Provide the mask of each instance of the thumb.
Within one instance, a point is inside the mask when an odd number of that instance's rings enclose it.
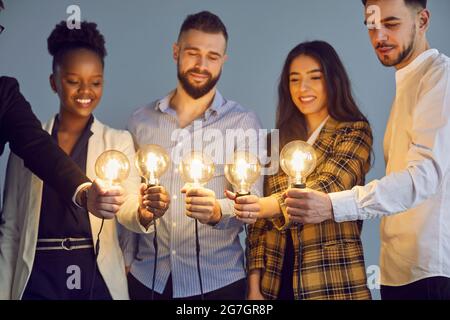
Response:
[[[184,194],[186,194],[188,191],[192,186],[188,183],[186,183],[182,188],[180,192]]]
[[[142,183],[140,187],[140,192],[141,196],[145,195],[145,191],[147,190],[147,185],[143,183]]]
[[[96,194],[101,195],[105,194],[107,190],[106,189],[104,185],[100,179],[95,179],[93,183],[91,187],[92,187]]]
[[[228,190],[226,190],[225,189],[224,194],[228,199],[235,201],[236,199],[236,194]]]

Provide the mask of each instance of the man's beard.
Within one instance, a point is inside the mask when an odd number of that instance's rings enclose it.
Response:
[[[178,63],[177,74],[178,78],[183,88],[190,97],[196,100],[204,96],[210,92],[216,85],[221,75],[221,71],[214,79],[209,71],[202,71],[197,68],[193,68],[188,70],[183,73],[180,72],[180,67]],[[208,79],[206,83],[200,86],[197,86],[190,83],[188,79],[188,73],[192,72],[208,76]]]
[[[387,61],[383,60],[383,57],[379,57],[380,62],[386,67],[390,67],[398,65],[404,61],[405,59],[409,57],[414,47],[415,43],[415,36],[416,32],[415,29],[415,25],[411,34],[410,40],[406,47],[405,46],[401,52],[400,52],[395,60],[391,61]],[[382,46],[378,43],[377,49]]]

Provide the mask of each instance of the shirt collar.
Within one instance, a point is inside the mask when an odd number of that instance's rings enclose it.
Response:
[[[308,144],[313,145],[317,139],[322,129],[323,128],[330,117],[328,115],[323,121],[315,130],[311,135],[307,141]]]
[[[403,81],[410,73],[416,69],[429,58],[429,57],[438,55],[439,53],[437,49],[428,49],[415,58],[410,64],[396,72],[396,82],[399,83]]]
[[[91,114],[89,119],[84,129],[83,130],[82,135],[87,134],[89,134],[89,136],[93,134],[92,130],[92,126],[94,122],[95,117]],[[59,130],[60,122],[59,117],[59,113],[57,113],[54,118],[53,126],[52,131],[57,133]]]
[[[212,114],[217,114],[221,111],[221,107],[225,104],[225,100],[221,94],[217,89],[212,103],[210,107],[205,111],[205,115],[204,116],[206,121]],[[170,107],[170,101],[175,91],[173,91],[157,102],[155,106],[155,110],[159,110],[164,113],[171,113],[175,111]]]

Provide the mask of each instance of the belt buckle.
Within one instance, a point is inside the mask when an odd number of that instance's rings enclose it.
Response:
[[[66,238],[61,241],[61,246],[64,250],[69,251],[71,251],[72,250],[70,242],[70,239],[68,238]],[[65,246],[67,245],[65,244],[68,240],[69,246]]]

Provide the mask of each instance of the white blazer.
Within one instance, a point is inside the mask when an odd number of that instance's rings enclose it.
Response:
[[[35,255],[38,233],[43,185],[42,181],[25,167],[22,160],[12,152],[8,161],[5,185],[5,193],[3,213],[5,224],[0,225],[0,299],[21,299],[32,270]],[[95,169],[95,163],[98,156],[103,152],[110,149],[118,150],[126,154],[130,161],[130,177],[122,184],[128,194],[126,201],[117,215],[118,220],[129,229],[141,233],[149,233],[139,223],[137,211],[140,179],[134,164],[135,151],[132,137],[129,132],[110,128],[95,119],[90,127],[93,134],[89,139],[87,156],[86,175],[92,180],[96,178]],[[104,279],[113,299],[129,299],[123,254],[119,246],[116,219],[106,220],[100,238],[100,251],[98,255],[98,268]],[[89,213],[93,242],[95,244],[100,226],[102,220]],[[54,123],[54,117],[43,127],[50,133]]]

